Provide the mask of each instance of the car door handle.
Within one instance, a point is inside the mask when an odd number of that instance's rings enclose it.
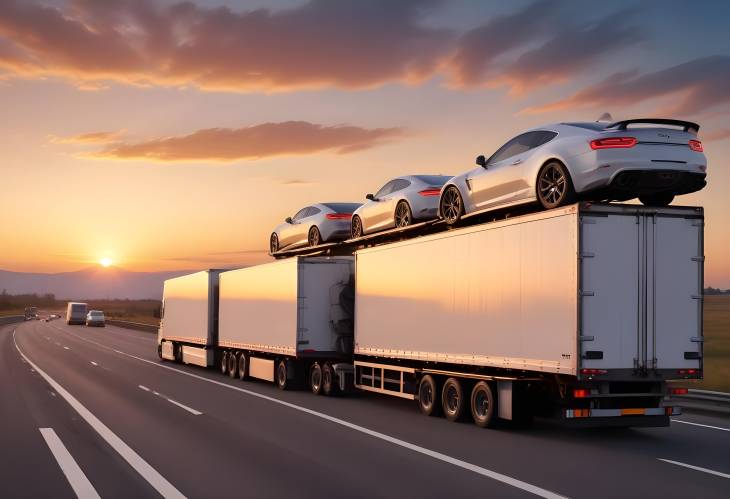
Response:
[[[518,159],[514,160],[511,164],[512,165],[517,165],[521,163],[522,163],[522,159]]]

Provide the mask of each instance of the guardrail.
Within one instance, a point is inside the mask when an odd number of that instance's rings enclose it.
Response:
[[[159,326],[160,325],[132,322],[113,319],[106,319],[106,323],[112,325],[129,329],[132,329],[152,333],[157,333]]]
[[[23,316],[3,316],[5,317],[0,317],[0,325],[10,324],[19,322],[23,322],[26,318]]]
[[[688,394],[684,395],[678,395],[671,397],[679,402],[681,407],[692,410],[718,413],[730,415],[730,393],[695,389],[689,389]]]

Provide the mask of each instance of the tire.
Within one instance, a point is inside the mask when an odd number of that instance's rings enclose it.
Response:
[[[459,222],[464,213],[464,206],[463,199],[457,187],[452,185],[451,184],[443,193],[439,201],[439,213],[442,219],[449,225],[453,225]]]
[[[544,209],[552,209],[567,204],[572,203],[575,199],[575,191],[569,173],[563,164],[556,161],[552,161],[545,164],[539,171],[536,183],[536,192],[538,200]]]
[[[394,214],[394,220],[396,228],[400,228],[407,227],[413,223],[412,211],[409,205],[406,201],[400,201],[397,205]]]
[[[319,396],[322,392],[322,368],[319,363],[315,362],[310,369],[309,383],[312,393]]]
[[[221,374],[226,375],[228,372],[228,351],[224,351],[221,356],[220,363],[220,368]]]
[[[183,346],[178,343],[173,343],[173,355],[175,359],[176,362],[181,363],[183,362],[182,347]]]
[[[639,195],[638,197],[642,204],[649,206],[660,206],[658,207],[668,206],[673,200],[675,196],[670,193],[654,193],[656,194]]]
[[[356,215],[352,217],[351,228],[351,238],[355,239],[363,236],[363,231],[362,222],[359,216]]]
[[[238,377],[240,380],[244,380],[248,379],[248,375],[249,359],[248,355],[244,352],[240,352],[238,359]]]
[[[312,226],[309,230],[308,237],[308,243],[309,247],[317,246],[322,243],[320,231],[316,226]]]
[[[439,402],[439,393],[436,381],[431,375],[426,375],[421,378],[418,388],[417,400],[420,411],[427,416],[438,416],[441,408]]]
[[[322,368],[322,391],[325,396],[333,396],[337,394],[339,388],[338,384],[335,379],[335,375],[334,370],[329,363],[325,363]]]
[[[278,236],[276,233],[272,233],[270,237],[270,253],[273,254],[279,251],[279,243]]]
[[[158,345],[157,351],[158,353],[158,357],[161,359],[159,360],[163,360],[162,353],[162,343],[161,343],[159,344]]]
[[[286,358],[278,361],[276,366],[275,379],[276,386],[281,390],[286,390],[289,388],[288,377],[288,370]]]
[[[238,374],[238,360],[237,356],[235,352],[229,352],[227,361],[227,368],[228,374],[230,378],[236,378]]]
[[[454,422],[462,419],[467,409],[469,402],[465,397],[462,382],[457,378],[451,377],[446,380],[443,386],[441,396],[443,413],[447,420]]]
[[[492,427],[496,425],[497,418],[496,405],[496,401],[492,387],[486,381],[480,381],[474,385],[471,392],[470,403],[472,417],[476,425],[483,428]]]

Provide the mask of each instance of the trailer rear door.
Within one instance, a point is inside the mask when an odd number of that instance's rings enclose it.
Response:
[[[637,207],[588,210],[581,213],[581,307],[581,368],[617,370],[631,376],[659,373],[673,378],[678,369],[701,369],[702,345],[703,227],[701,211],[669,208],[652,209]]]

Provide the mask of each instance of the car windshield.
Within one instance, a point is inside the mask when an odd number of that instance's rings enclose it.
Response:
[[[360,207],[361,205],[357,203],[323,203],[324,206],[338,213],[353,213],[356,209]]]
[[[419,175],[415,177],[428,185],[437,186],[443,186],[446,182],[452,178],[451,176],[437,175]]]
[[[103,316],[103,313],[99,311],[91,311],[90,314],[92,316]]]

